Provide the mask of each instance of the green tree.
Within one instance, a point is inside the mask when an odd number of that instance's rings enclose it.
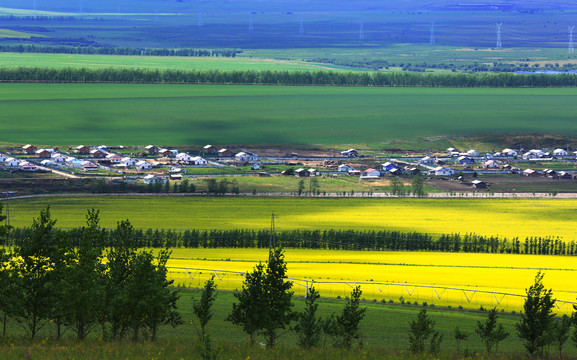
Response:
[[[311,177],[310,180],[309,186],[309,190],[310,194],[314,195],[320,188],[319,181],[316,177]]]
[[[193,311],[194,315],[198,318],[201,329],[200,334],[201,343],[205,343],[206,337],[206,327],[208,323],[212,318],[214,314],[214,310],[211,310],[213,304],[216,299],[216,285],[214,281],[214,275],[211,279],[207,280],[204,286],[201,296],[200,300],[193,300]]]
[[[353,339],[359,339],[361,335],[359,325],[365,315],[367,308],[361,308],[360,303],[362,292],[360,286],[356,286],[351,293],[350,297],[347,301],[340,315],[337,315],[335,319],[327,321],[327,329],[330,334],[337,337],[339,339],[337,345],[341,346],[348,349],[351,348]]]
[[[105,282],[104,278],[105,268],[103,262],[104,240],[104,233],[99,224],[99,211],[93,209],[88,211],[86,218],[86,227],[82,228],[78,244],[75,248],[71,249],[70,260],[66,264],[66,268],[62,270],[63,280],[60,289],[63,301],[63,310],[65,322],[70,325],[75,332],[79,340],[83,340],[99,322],[102,317],[102,312],[105,307]]]
[[[53,305],[53,297],[51,273],[54,267],[51,257],[56,243],[55,226],[56,220],[52,220],[49,207],[40,212],[39,218],[35,218],[30,231],[25,240],[15,246],[14,256],[20,260],[14,263],[14,270],[18,274],[16,295],[19,300],[14,307],[14,317],[18,324],[26,331],[30,338],[34,339],[39,330],[43,328],[49,321]]]
[[[424,186],[424,182],[423,177],[419,174],[420,175],[415,175],[411,180],[411,187],[412,193],[416,196],[423,196],[425,195]]]
[[[457,343],[457,351],[460,355],[460,345],[461,341],[465,341],[468,339],[469,335],[469,334],[460,330],[457,326],[454,330],[454,337]]]
[[[300,179],[302,180],[299,180],[298,185],[298,194],[299,196],[302,195],[303,192],[305,188],[304,180]]]
[[[546,290],[542,282],[544,275],[538,271],[533,285],[526,289],[526,296],[520,322],[516,324],[517,333],[520,339],[523,340],[526,350],[532,355],[536,353],[542,353],[544,347],[552,342],[551,331],[555,314],[552,311],[556,301],[553,297],[552,290]]]
[[[570,333],[571,328],[573,321],[568,315],[563,315],[561,319],[554,324],[552,335],[554,342],[557,347],[559,354],[559,358],[562,358],[562,353],[564,344],[568,340]]]
[[[405,190],[403,182],[398,176],[395,176],[391,178],[390,182],[391,194],[401,196],[405,195]]]
[[[425,352],[426,348],[426,343],[429,338],[431,338],[429,350],[434,353],[438,352],[442,337],[438,332],[434,330],[435,321],[430,318],[427,314],[426,309],[422,309],[419,313],[417,319],[410,321],[409,341],[410,349],[412,352],[417,354]]]
[[[0,290],[0,311],[2,314],[2,324],[3,322],[2,336],[5,336],[7,327],[8,315],[12,313],[12,309],[17,299],[13,296],[15,292],[15,276],[11,263],[12,255],[10,250],[6,251],[5,246],[8,234],[12,227],[3,224],[7,217],[3,212],[3,204],[0,202],[0,225],[0,238],[0,245],[2,246],[0,249]]]
[[[496,352],[498,349],[498,344],[510,335],[505,331],[503,325],[497,323],[498,317],[496,308],[491,309],[489,312],[486,321],[483,323],[478,321],[476,326],[475,331],[480,337],[486,348],[488,354],[491,354],[494,345]]]
[[[188,179],[183,179],[180,183],[179,190],[181,193],[185,193],[189,192],[189,183]]]
[[[323,329],[323,323],[321,318],[317,317],[317,313],[318,305],[316,301],[320,298],[319,294],[312,285],[308,291],[305,303],[305,310],[297,315],[298,323],[295,328],[298,338],[298,342],[299,346],[308,349],[318,346],[320,341]]]

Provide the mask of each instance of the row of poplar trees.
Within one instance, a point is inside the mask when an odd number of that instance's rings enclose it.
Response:
[[[156,255],[149,251],[138,250],[133,235],[133,228],[128,219],[117,224],[115,244],[107,249],[104,245],[105,233],[99,224],[99,210],[89,210],[86,216],[86,226],[82,228],[77,244],[73,244],[70,238],[55,227],[56,221],[51,218],[49,207],[35,219],[25,241],[19,242],[11,248],[0,249],[0,311],[3,315],[3,332],[5,336],[8,321],[12,320],[26,331],[30,338],[34,339],[42,328],[51,322],[56,325],[56,337],[59,338],[68,329],[72,330],[78,339],[84,339],[92,332],[101,330],[104,338],[119,339],[130,337],[134,340],[144,337],[155,339],[160,325],[165,324],[176,326],[182,322],[180,314],[176,310],[178,292],[171,288],[172,281],[168,281],[166,265],[171,253],[163,249]],[[0,229],[3,240],[10,229],[6,225]]]

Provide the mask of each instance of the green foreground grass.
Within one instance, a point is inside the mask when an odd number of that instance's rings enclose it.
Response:
[[[99,143],[133,145],[149,143],[178,145],[225,144],[325,144],[380,143],[395,139],[412,139],[425,137],[498,133],[557,133],[576,134],[572,116],[577,110],[577,104],[574,100],[577,89],[468,89],[312,87],[174,85],[80,84],[0,84],[0,110],[9,121],[0,123],[2,142],[48,144],[62,144]]]
[[[500,235],[509,237],[542,236],[559,236],[565,241],[577,240],[577,231],[574,225],[574,216],[577,210],[577,199],[428,199],[278,198],[160,197],[68,197],[64,198],[46,198],[15,200],[11,202],[11,224],[18,227],[30,226],[33,218],[38,216],[41,209],[50,205],[53,218],[58,219],[57,225],[61,227],[81,227],[84,223],[87,208],[101,209],[101,225],[112,229],[120,219],[130,219],[136,228],[193,229],[266,229],[270,227],[270,218],[272,211],[278,216],[277,227],[281,229],[318,229],[395,230],[436,234],[449,233],[472,233],[487,235]]]
[[[349,359],[389,357],[411,359],[422,358],[423,356],[414,356],[408,350],[408,337],[409,323],[423,307],[422,305],[399,305],[398,299],[394,299],[395,304],[387,304],[368,302],[362,304],[368,308],[365,319],[361,323],[363,348],[356,346],[350,351],[331,348],[331,340],[327,338],[323,339],[324,347],[307,351],[297,348],[295,334],[289,331],[281,331],[277,349],[265,349],[258,346],[251,348],[247,346],[248,338],[239,327],[233,325],[225,320],[235,300],[231,293],[220,291],[214,305],[215,315],[208,327],[213,343],[222,348],[221,358],[232,359],[336,359]],[[9,323],[8,338],[0,338],[0,353],[6,358],[13,359],[26,358],[27,354],[33,359],[159,359],[200,358],[196,346],[199,327],[192,313],[192,299],[199,296],[199,292],[190,290],[182,290],[178,308],[186,324],[175,329],[162,328],[158,343],[106,342],[98,339],[99,335],[98,330],[84,343],[78,343],[69,338],[73,335],[68,333],[62,341],[53,340],[54,329],[50,325],[43,330],[38,340],[31,342],[24,338],[24,333],[13,323]],[[453,358],[457,352],[457,345],[452,334],[456,326],[469,334],[469,339],[460,344],[461,350],[467,349],[484,357],[484,347],[473,329],[478,321],[484,321],[486,313],[428,307],[428,313],[436,323],[435,328],[443,334],[440,358]],[[521,356],[523,348],[515,333],[514,325],[519,319],[518,315],[502,313],[499,320],[511,334],[499,347],[499,357],[514,358]],[[321,298],[319,305],[319,316],[326,317],[332,313],[339,313],[344,305],[344,300]],[[296,311],[301,311],[304,306],[304,298],[294,297],[294,301]],[[577,355],[573,344],[567,343],[565,348],[566,354],[573,356]],[[554,355],[556,350],[550,349]]]

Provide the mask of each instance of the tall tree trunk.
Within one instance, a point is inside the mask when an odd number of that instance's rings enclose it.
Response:
[[[7,320],[7,314],[5,311],[3,314],[3,332],[2,336],[4,337],[6,336]]]

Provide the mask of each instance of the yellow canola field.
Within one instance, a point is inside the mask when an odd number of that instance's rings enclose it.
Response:
[[[304,295],[305,289],[314,281],[322,296],[334,297],[347,295],[356,284],[361,284],[364,298],[398,302],[401,297],[406,301],[447,306],[475,308],[496,306],[507,311],[521,311],[525,289],[531,285],[537,272],[541,270],[545,272],[544,286],[552,288],[556,298],[560,300],[558,311],[564,313],[571,311],[571,305],[565,302],[577,302],[577,263],[573,257],[525,255],[404,252],[370,252],[311,250],[290,250],[285,251],[289,277],[296,279],[294,288],[296,295]],[[175,249],[169,263],[171,276],[178,283],[194,287],[201,287],[206,279],[215,274],[220,289],[231,290],[242,288],[243,272],[251,271],[258,261],[266,262],[268,251],[259,249]],[[227,273],[222,271],[235,271],[241,274]]]

